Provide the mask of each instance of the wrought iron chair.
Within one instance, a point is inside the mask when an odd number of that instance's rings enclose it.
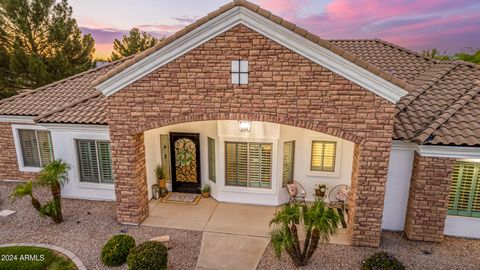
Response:
[[[348,204],[348,199],[350,195],[350,186],[343,184],[334,187],[330,192],[328,197],[329,199],[329,207],[341,209],[343,211],[347,210]]]
[[[288,191],[290,197],[289,200],[289,204],[296,203],[301,203],[305,205],[306,205],[306,201],[305,200],[306,196],[306,192],[304,187],[298,182],[297,181],[293,181],[287,184],[287,193]]]

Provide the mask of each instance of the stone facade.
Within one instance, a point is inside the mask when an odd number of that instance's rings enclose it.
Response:
[[[0,147],[1,151],[0,160],[1,167],[0,174],[0,180],[29,180],[36,177],[36,173],[27,172],[23,172],[19,171],[19,167],[17,159],[15,146],[12,128],[11,123],[0,123]]]
[[[108,98],[108,114],[116,188],[118,221],[129,223],[140,223],[148,213],[148,209],[142,134],[146,130],[179,123],[207,120],[236,120],[245,119],[289,125],[321,132],[357,143],[353,178],[354,195],[350,204],[353,213],[349,219],[351,241],[355,245],[378,246],[380,242],[383,205],[394,118],[395,106],[390,102],[288,49],[243,26],[239,25],[203,44],[126,87]],[[249,60],[249,83],[245,85],[231,85],[230,80],[230,61],[239,59]]]
[[[454,166],[454,159],[448,158],[427,157],[421,156],[417,153],[415,153],[414,163],[413,168],[410,187],[405,229],[406,237],[412,240],[431,241],[439,242],[443,239],[443,235],[449,200],[449,194],[451,182],[451,176]]]

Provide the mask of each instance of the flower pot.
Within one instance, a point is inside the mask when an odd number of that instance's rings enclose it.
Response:
[[[323,191],[319,189],[315,189],[315,195],[318,197],[324,197],[325,195],[325,191]]]
[[[160,188],[166,188],[166,179],[159,179],[158,182]]]
[[[210,197],[210,192],[203,192],[201,193],[202,197],[206,198]]]

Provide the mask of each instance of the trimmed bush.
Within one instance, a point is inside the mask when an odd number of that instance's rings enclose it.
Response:
[[[125,263],[130,252],[132,250],[135,248],[135,242],[134,238],[128,235],[123,234],[119,234],[114,236],[106,243],[102,249],[101,256],[102,261],[105,265],[110,266],[119,266]]]
[[[132,250],[127,259],[128,269],[131,270],[163,270],[167,269],[168,257],[167,249],[162,243],[154,241],[148,241],[139,245],[139,246]]]
[[[393,255],[383,251],[375,253],[368,258],[364,261],[362,266],[362,270],[403,270],[405,269],[401,262],[397,259]]]

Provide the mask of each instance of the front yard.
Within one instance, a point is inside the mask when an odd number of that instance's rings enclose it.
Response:
[[[126,269],[125,265],[119,268],[109,268],[102,265],[100,261],[100,251],[104,243],[113,235],[125,230],[140,243],[153,237],[167,234],[171,236],[173,247],[169,252],[169,257],[174,269],[194,269],[200,251],[202,232],[198,231],[181,230],[140,226],[129,226],[118,224],[115,219],[115,207],[113,202],[105,202],[67,199],[63,199],[63,205],[65,220],[62,224],[53,224],[49,218],[42,219],[31,206],[27,197],[12,204],[11,200],[7,197],[14,185],[13,183],[0,182],[0,195],[3,202],[0,209],[9,209],[17,211],[14,215],[4,218],[0,218],[0,244],[16,242],[39,243],[45,243],[59,246],[71,251],[80,258],[88,269]],[[448,237],[442,244],[427,243],[408,241],[399,233],[384,232],[381,249],[394,253],[407,269],[478,269],[480,262],[480,241]],[[363,248],[329,244],[320,246],[308,266],[302,269],[359,269],[363,259],[379,249]],[[269,246],[265,252],[257,269],[294,269],[288,257],[284,255],[280,260],[274,257],[272,248]]]

